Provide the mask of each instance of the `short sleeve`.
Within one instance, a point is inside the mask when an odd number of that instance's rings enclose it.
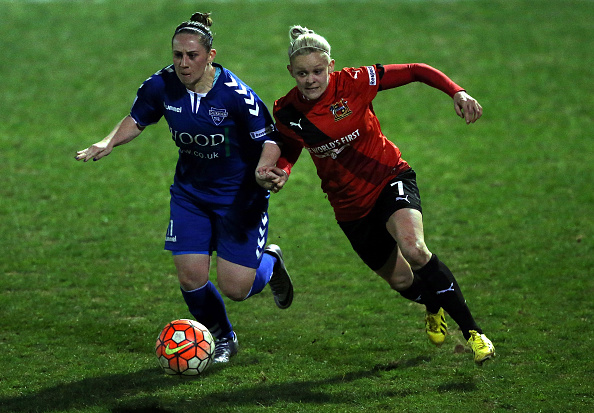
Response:
[[[135,121],[139,125],[143,127],[157,123],[164,114],[163,95],[164,85],[162,79],[155,74],[143,83],[137,91],[137,95],[132,105],[130,115]]]

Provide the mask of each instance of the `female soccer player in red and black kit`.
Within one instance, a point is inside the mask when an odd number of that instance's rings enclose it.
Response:
[[[494,347],[476,323],[450,270],[427,247],[424,240],[421,204],[415,173],[402,157],[399,149],[383,135],[371,103],[378,92],[418,81],[438,89],[453,98],[456,113],[471,124],[481,117],[482,109],[478,102],[441,72],[425,64],[390,64],[348,68],[335,73],[328,42],[322,36],[300,26],[290,28],[289,71],[297,85],[285,96],[275,102],[274,115],[277,127],[283,138],[282,156],[274,168],[262,168],[257,172],[274,183],[273,193],[282,188],[303,147],[309,152],[317,169],[322,188],[334,209],[338,223],[363,261],[405,298],[424,304],[428,308],[425,320],[427,333],[431,342],[438,346],[442,344],[447,333],[444,309],[460,327],[474,354],[475,363],[480,364],[494,355]]]

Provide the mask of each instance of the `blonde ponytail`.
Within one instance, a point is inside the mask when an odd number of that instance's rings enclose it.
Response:
[[[327,40],[322,36],[317,34],[312,30],[298,25],[294,25],[289,29],[290,45],[288,50],[289,60],[295,56],[303,55],[315,52],[322,52],[327,55],[328,59],[331,60],[331,47]]]

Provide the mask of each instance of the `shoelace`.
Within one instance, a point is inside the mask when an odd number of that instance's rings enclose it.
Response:
[[[440,331],[441,329],[442,320],[441,317],[437,317],[427,316],[430,331]]]
[[[215,356],[219,356],[225,352],[228,345],[231,340],[230,338],[223,338],[215,341]]]
[[[482,349],[488,347],[484,341],[480,336],[480,334],[476,333],[471,333],[471,337],[472,341],[478,349]]]

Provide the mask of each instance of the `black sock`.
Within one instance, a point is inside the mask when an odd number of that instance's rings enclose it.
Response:
[[[426,305],[427,311],[436,314],[439,310],[440,306],[436,299],[434,293],[431,293],[426,284],[417,274],[413,274],[413,281],[410,287],[403,291],[399,291],[399,294],[403,297],[409,300]]]
[[[418,276],[413,275],[413,281],[410,287],[406,290],[398,291],[401,296],[411,301],[418,302],[416,303],[424,304],[422,297],[422,288],[420,280]]]
[[[453,275],[446,265],[439,260],[437,256],[433,254],[429,262],[420,269],[413,272],[426,282],[428,287],[434,293],[438,303],[450,316],[459,326],[466,340],[470,338],[469,330],[474,330],[481,334],[482,331],[475,321],[467,305],[460,289]]]

